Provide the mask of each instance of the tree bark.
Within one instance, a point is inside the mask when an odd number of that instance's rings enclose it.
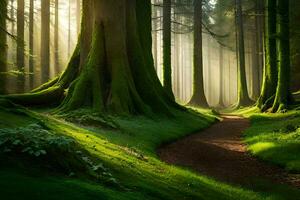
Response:
[[[278,38],[277,43],[277,53],[279,62],[278,63],[278,80],[275,98],[272,109],[273,112],[280,112],[286,110],[288,106],[291,101],[290,84],[290,43],[289,10],[289,1],[285,0],[278,0],[277,5],[278,16],[277,29]]]
[[[244,36],[243,17],[243,13],[241,0],[236,0],[237,12],[237,23],[238,29],[239,57],[239,63],[238,90],[238,106],[249,106],[251,103],[248,92],[246,76],[245,54]]]
[[[224,83],[225,85],[224,78],[224,61],[223,48],[220,44],[219,51],[219,65],[220,71],[219,78],[220,82],[219,87],[219,100],[218,104],[220,108],[221,108],[225,107],[224,98]]]
[[[34,59],[33,57],[34,51],[33,47],[34,49],[34,0],[30,0],[29,13],[29,55],[29,74],[30,72],[29,79],[29,85],[30,89],[33,89],[34,85]]]
[[[206,99],[204,90],[203,65],[203,55],[202,34],[202,0],[199,0],[194,2],[194,57],[193,78],[193,94],[192,98],[189,103],[190,104],[195,106],[208,107],[208,104]]]
[[[103,1],[95,0],[85,0],[83,3],[83,12],[81,37],[68,66],[64,73],[58,78],[53,80],[42,86],[30,94],[8,96],[7,98],[19,103],[28,105],[35,104],[49,104],[64,99],[58,110],[62,112],[70,111],[84,107],[92,109],[99,112],[105,112],[117,114],[143,114],[150,115],[154,112],[166,115],[173,115],[173,109],[182,109],[166,92],[160,83],[155,71],[151,48],[152,44],[151,35],[151,3],[147,0],[107,0]],[[88,24],[93,24],[90,30],[92,30],[90,47],[85,58],[85,62],[81,62],[81,52],[87,50],[82,48],[87,41],[82,39],[88,37],[85,33],[90,33],[85,31]],[[64,89],[68,89],[67,96],[63,97]],[[93,12],[88,12],[88,8]],[[83,63],[82,67],[79,63]]]
[[[55,70],[55,74],[57,74],[60,70],[60,64],[59,51],[59,47],[58,43],[59,39],[59,0],[55,0],[55,11],[54,34],[54,54]]]
[[[23,92],[25,88],[24,87],[25,82],[24,73],[25,62],[24,55],[24,5],[24,0],[17,0],[17,65],[18,69],[21,73],[18,75],[17,86],[17,91],[19,92]]]
[[[4,73],[7,71],[7,36],[5,31],[4,30],[0,30],[0,94],[4,94],[7,92],[6,89],[6,77]],[[0,26],[1,28],[6,30],[7,9],[7,4],[8,4],[7,0],[4,0],[0,2]]]
[[[163,79],[164,87],[167,92],[170,96],[170,97],[174,98],[173,92],[172,89],[172,77],[171,58],[171,0],[163,0]]]
[[[41,3],[41,79],[42,83],[44,83],[48,81],[50,76],[50,67],[49,69],[50,63],[50,0],[43,0]]]
[[[266,7],[267,8],[266,15],[266,20],[265,43],[265,65],[264,70],[262,90],[260,96],[258,100],[257,105],[262,111],[264,111],[272,106],[272,98],[274,98],[276,91],[278,76],[277,62],[276,39],[277,35],[276,28],[276,18],[277,16],[276,1],[272,0],[266,0]]]

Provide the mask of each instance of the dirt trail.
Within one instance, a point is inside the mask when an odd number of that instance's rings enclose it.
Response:
[[[253,157],[246,152],[246,147],[242,140],[242,132],[250,126],[250,120],[234,116],[223,116],[223,121],[215,124],[209,128],[199,133],[187,137],[174,143],[161,147],[158,152],[161,159],[168,163],[190,168],[196,171],[219,180],[230,183],[242,185],[251,185],[256,179],[265,179],[272,182],[289,184],[300,188],[300,179],[288,174],[283,170],[278,167],[270,165]]]

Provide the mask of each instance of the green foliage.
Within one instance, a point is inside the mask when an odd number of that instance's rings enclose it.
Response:
[[[44,125],[37,123],[32,123],[25,127],[11,128],[4,128],[0,129],[0,156],[6,155],[7,157],[12,156],[19,159],[26,158],[35,161],[40,165],[47,166],[50,164],[50,168],[65,173],[70,176],[74,176],[78,173],[87,175],[100,181],[114,185],[119,187],[119,183],[112,175],[108,168],[104,167],[103,163],[99,162],[89,154],[78,144],[74,138],[68,137],[54,132],[48,129]]]

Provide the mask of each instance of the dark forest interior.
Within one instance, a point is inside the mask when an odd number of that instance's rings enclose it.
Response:
[[[34,199],[69,200],[124,199],[179,200],[183,199],[228,200],[297,200],[300,196],[300,1],[291,0],[0,0],[0,200]]]

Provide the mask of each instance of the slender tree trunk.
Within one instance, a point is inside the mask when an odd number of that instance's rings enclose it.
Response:
[[[0,90],[0,94],[4,94],[7,92],[6,89],[6,76],[3,74],[1,74],[7,71],[7,36],[4,30],[0,30]],[[0,2],[0,26],[1,28],[6,30],[7,9],[7,0],[4,0]]]
[[[209,35],[208,34],[207,43],[207,58],[208,64],[207,68],[208,72],[207,82],[208,93],[210,105],[213,101],[212,83],[212,71],[211,66],[212,68],[211,61],[211,39]]]
[[[259,57],[260,53],[256,51],[260,50],[257,48],[258,44],[256,43],[260,41],[257,39],[257,35],[255,33],[251,35],[253,39],[250,43],[251,43],[251,53],[252,65],[251,69],[252,85],[252,98],[256,100],[258,100],[257,99],[259,95],[260,90],[259,71],[260,66]]]
[[[59,39],[59,0],[55,0],[55,14],[54,31],[54,54],[55,70],[55,74],[57,74],[60,70],[60,64],[59,51],[59,47],[58,43]]]
[[[285,0],[278,0],[277,7],[278,14],[277,31],[278,35],[277,46],[277,53],[279,62],[278,63],[278,81],[275,98],[272,109],[273,112],[278,112],[285,111],[288,107],[289,103],[291,102],[290,83],[290,43],[289,10],[289,1]]]
[[[172,81],[171,56],[171,0],[163,0],[163,77],[164,87],[167,92],[170,96],[170,97],[174,98],[174,96],[172,90]]]
[[[239,67],[238,86],[238,106],[247,106],[251,104],[251,101],[249,97],[247,85],[246,74],[245,54],[244,34],[243,19],[243,13],[241,0],[236,0],[237,12],[238,37],[239,47]]]
[[[33,58],[34,52],[34,0],[30,0],[29,17],[29,55],[29,74],[30,72],[29,79],[29,85],[30,89],[33,89],[34,85],[34,56]]]
[[[81,0],[77,0],[76,3],[76,14],[77,28],[77,35],[81,34],[80,33],[81,25]]]
[[[158,64],[158,41],[157,43],[158,37],[157,39],[158,32],[157,34],[158,30],[157,30],[158,28],[157,23],[158,19],[157,18],[159,17],[156,6],[153,10],[153,16],[154,20],[153,18],[152,23],[153,31],[152,29],[153,41],[153,49],[154,65],[156,70],[157,70]],[[155,6],[157,4],[157,0],[155,0],[154,2]]]
[[[272,106],[272,103],[275,96],[277,84],[278,76],[277,62],[276,41],[276,15],[277,17],[276,1],[272,0],[267,0],[266,3],[267,12],[266,13],[266,20],[265,43],[265,60],[266,60],[264,69],[263,82],[261,94],[256,105],[263,111],[267,109]]]
[[[223,48],[220,44],[219,51],[219,64],[220,70],[219,77],[220,75],[219,80],[220,80],[219,89],[219,101],[218,103],[221,108],[225,106],[224,101],[224,83],[225,85],[224,78],[224,61]]]
[[[49,80],[50,74],[50,67],[49,69],[50,63],[50,0],[43,0],[41,3],[41,79],[42,83],[46,82]]]
[[[19,92],[23,92],[25,88],[24,87],[25,78],[24,77],[24,69],[25,65],[24,52],[24,5],[24,0],[17,0],[17,38],[18,36],[17,43],[17,65],[18,69],[21,73],[18,76],[17,91]]]
[[[199,0],[194,2],[194,56],[193,85],[193,95],[191,101],[190,99],[190,104],[193,105],[197,106],[208,107],[208,104],[206,99],[204,90],[203,65],[203,55],[202,34],[202,0]]]

